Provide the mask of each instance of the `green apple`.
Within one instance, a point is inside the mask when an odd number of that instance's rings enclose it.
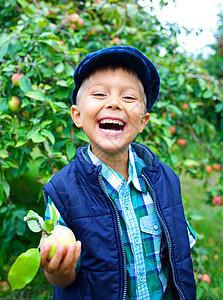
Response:
[[[21,103],[18,97],[16,96],[12,96],[10,100],[8,102],[9,107],[10,111],[16,113],[20,111],[21,107]]]
[[[64,247],[64,252],[62,258],[63,260],[66,255],[69,245],[73,243],[76,247],[76,239],[72,231],[67,227],[61,225],[57,225],[49,236],[43,235],[40,242],[40,250],[46,244],[51,246],[50,253],[49,251],[48,257],[49,261],[53,257],[58,246],[63,245]]]
[[[56,128],[56,132],[59,134],[62,134],[63,130],[63,126],[61,125]]]

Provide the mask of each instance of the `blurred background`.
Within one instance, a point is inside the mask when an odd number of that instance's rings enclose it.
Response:
[[[149,1],[101,0],[76,1],[0,0],[0,167],[0,299],[52,299],[52,288],[40,270],[35,279],[22,290],[12,292],[7,280],[7,274],[17,256],[31,247],[38,247],[40,234],[31,233],[23,219],[30,209],[34,210],[44,217],[45,207],[42,194],[42,186],[60,169],[74,159],[77,147],[89,142],[84,133],[73,126],[69,111],[73,86],[73,74],[75,67],[89,52],[114,45],[123,45],[134,46],[146,54],[157,66],[161,79],[161,90],[159,98],[151,113],[150,122],[141,135],[136,137],[137,141],[147,146],[158,155],[159,159],[171,166],[180,177],[182,186],[182,195],[186,216],[197,235],[197,242],[193,249],[194,272],[197,285],[197,299],[223,299],[223,254],[222,209],[223,183],[222,164],[223,128],[222,116],[223,106],[223,13],[221,4],[217,1],[175,1],[153,0]]]

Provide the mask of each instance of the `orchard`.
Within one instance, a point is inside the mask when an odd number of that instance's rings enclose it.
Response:
[[[223,73],[222,69],[223,59],[221,46],[223,17],[219,13],[219,27],[216,37],[215,54],[207,59],[201,57],[193,57],[180,48],[176,38],[181,29],[176,25],[168,23],[164,26],[135,0],[126,0],[48,1],[15,0],[11,1],[0,1],[0,24],[1,28],[0,39],[0,224],[1,249],[0,272],[0,299],[3,292],[10,297],[6,282],[9,267],[17,256],[37,240],[28,230],[22,219],[31,207],[43,215],[45,210],[41,187],[60,169],[74,159],[77,147],[88,143],[88,139],[83,132],[74,126],[70,116],[71,96],[73,88],[73,75],[76,64],[90,52],[114,45],[134,46],[143,52],[157,66],[161,79],[161,89],[158,101],[152,109],[149,124],[135,140],[147,146],[158,155],[159,159],[171,166],[181,178],[187,180],[188,194],[183,192],[183,199],[185,203],[186,215],[193,228],[198,230],[198,240],[193,255],[196,281],[198,286],[198,299],[221,299],[214,297],[222,292],[222,281],[215,274],[221,274],[222,270],[216,270],[209,266],[205,257],[219,257],[219,262],[223,258],[221,252],[204,237],[199,223],[207,217],[206,212],[210,211],[218,220],[222,219],[223,174],[222,149]],[[194,203],[199,195],[197,190],[192,198],[190,192],[198,181],[202,197],[195,211]],[[207,275],[210,281],[202,279],[202,275],[209,272],[216,273]],[[216,232],[216,240],[222,239],[222,234]],[[160,0],[160,6],[169,5],[166,1]],[[213,259],[212,264],[218,263],[218,259]],[[197,214],[200,206],[205,208]],[[211,245],[207,250],[206,243]]]

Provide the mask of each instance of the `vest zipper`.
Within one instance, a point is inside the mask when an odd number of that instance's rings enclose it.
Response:
[[[178,286],[176,282],[174,266],[171,258],[172,246],[171,240],[170,237],[169,231],[160,214],[157,207],[156,196],[156,195],[151,185],[148,181],[144,174],[142,174],[142,175],[151,191],[153,195],[154,205],[156,212],[163,226],[166,233],[169,247],[169,258],[172,271],[173,275],[173,280],[176,287],[179,293],[180,299],[186,300],[185,299],[185,298],[182,291],[179,286]]]
[[[120,223],[120,219],[117,208],[116,207],[113,201],[108,194],[102,183],[101,174],[102,173],[99,173],[98,180],[99,180],[99,184],[102,190],[106,196],[109,200],[113,207],[116,215],[118,226],[119,235],[121,243],[122,254],[123,256],[124,274],[124,285],[123,300],[125,299],[127,290],[127,278],[126,261],[125,253],[124,249],[122,237],[122,232]]]

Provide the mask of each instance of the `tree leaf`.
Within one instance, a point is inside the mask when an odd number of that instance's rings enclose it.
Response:
[[[206,90],[203,94],[203,98],[208,99],[208,98],[212,98],[213,94],[213,92],[210,88],[209,90]]]
[[[46,99],[46,98],[45,94],[41,91],[28,91],[25,95],[30,98],[42,101],[45,101]]]
[[[5,193],[8,198],[10,194],[10,186],[8,182],[3,178],[0,177],[0,185],[2,186],[3,190]]]
[[[1,48],[0,53],[0,59],[2,60],[4,56],[7,52],[8,51],[9,43],[5,43]]]
[[[194,211],[195,212],[191,212],[190,217],[192,220],[196,221],[200,221],[204,219],[204,216],[202,215],[198,212]]]
[[[57,222],[57,216],[55,208],[50,204],[48,204],[50,213],[50,219],[53,224]]]
[[[31,131],[27,134],[27,139],[32,139],[33,142],[36,143],[44,142],[46,139],[46,137],[41,135],[39,132],[33,130]]]
[[[52,144],[56,143],[55,142],[55,138],[51,131],[47,130],[48,129],[43,129],[41,132],[41,134],[45,136],[49,139]]]
[[[89,139],[88,138],[84,132],[85,131],[81,131],[75,134],[75,138],[76,138],[82,141],[89,143]]]
[[[32,88],[31,89],[31,85],[27,77],[26,76],[22,76],[24,77],[20,78],[19,82],[19,86],[21,90],[25,93],[29,92]]]
[[[46,126],[52,123],[52,120],[46,120],[42,122],[40,126],[41,126],[41,129],[45,128]]]
[[[9,155],[7,151],[1,150],[0,151],[0,158],[5,158],[9,157]]]
[[[21,140],[17,142],[15,146],[15,148],[17,148],[22,146],[26,144],[27,142],[28,141],[23,141]]]
[[[55,72],[58,73],[62,73],[64,70],[64,64],[63,63],[59,63],[55,68]]]
[[[8,280],[12,288],[12,290],[24,288],[28,283],[32,281],[38,271],[40,264],[40,259],[41,261],[39,250],[38,248],[32,248],[23,253],[17,258],[15,262],[12,266],[9,272],[8,276]]]
[[[192,159],[187,159],[184,161],[184,165],[187,166],[193,165],[194,166],[198,166],[201,164],[197,161]]]
[[[42,230],[41,227],[41,226],[44,227],[44,221],[42,217],[41,217],[35,212],[31,210],[30,209],[27,215],[27,216],[23,219],[27,221],[27,224],[30,230],[34,232],[40,232]],[[37,220],[28,220],[31,218],[35,219]]]
[[[44,223],[44,227],[48,234],[54,229],[54,223],[50,220],[46,220]]]
[[[68,160],[70,160],[75,156],[76,152],[76,148],[74,144],[72,143],[67,143],[66,146],[66,153]]]

